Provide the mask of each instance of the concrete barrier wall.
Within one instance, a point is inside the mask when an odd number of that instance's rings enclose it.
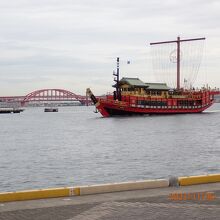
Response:
[[[126,182],[121,183],[105,184],[88,186],[84,186],[80,187],[80,195],[85,195],[103,193],[116,192],[121,191],[138,190],[151,188],[155,188],[168,187],[169,185],[169,181],[165,179],[160,179],[156,180],[148,180],[144,181]]]
[[[211,183],[220,182],[220,174],[211,174],[209,175],[193,176],[184,177],[180,177],[178,178],[179,184],[180,186],[184,186],[191,185],[200,184]]]
[[[170,184],[168,179],[158,179],[156,180],[148,180],[128,182],[105,184],[86,186],[73,187],[55,188],[48,189],[32,190],[16,192],[10,192],[0,193],[0,202],[6,202],[24,200],[30,200],[39,199],[52,198],[61,197],[76,196],[102,193],[119,192],[121,191],[138,190],[154,188],[160,188],[164,187],[175,186],[175,184]],[[209,183],[220,182],[220,174],[209,174],[211,175],[196,176],[192,176],[175,178],[180,186]]]
[[[169,185],[169,181],[165,179],[160,179],[156,180],[148,180],[144,181],[126,182],[121,183],[103,184],[99,185],[83,186],[75,187],[57,188],[45,189],[35,190],[31,190],[16,192],[10,192],[0,193],[0,202],[8,202],[12,201],[31,200],[40,199],[51,198],[62,197],[75,196],[93,194],[101,193],[114,192],[131,190],[135,190],[151,188],[168,187]]]

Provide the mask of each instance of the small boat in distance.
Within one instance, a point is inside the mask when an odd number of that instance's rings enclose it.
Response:
[[[58,112],[58,108],[54,108],[50,107],[52,108],[46,108],[45,107],[44,112]]]
[[[19,113],[24,111],[24,109],[14,108],[0,108],[0,114],[15,113]]]
[[[214,95],[219,94],[219,90],[211,90],[208,86],[200,89],[196,89],[191,86],[189,89],[181,87],[180,78],[180,63],[181,59],[180,42],[204,40],[206,38],[187,39],[181,41],[179,36],[176,41],[171,41],[152,43],[150,45],[172,43],[177,43],[177,48],[174,52],[175,54],[175,58],[176,70],[176,88],[169,88],[166,83],[146,83],[137,78],[132,78],[124,77],[119,80],[119,56],[117,59],[117,72],[113,74],[116,78],[114,79],[115,83],[113,86],[115,89],[114,93],[103,98],[99,98],[95,97],[91,90],[87,88],[87,94],[103,117],[106,117],[118,115],[162,114],[173,114],[196,113],[200,113],[211,106],[214,102]]]

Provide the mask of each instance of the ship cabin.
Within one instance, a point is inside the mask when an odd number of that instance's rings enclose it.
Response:
[[[145,83],[138,78],[127,78],[123,77],[119,82],[119,87],[121,91],[121,96],[125,95],[140,96],[160,98],[166,98],[168,95],[168,91],[171,89],[165,84],[167,83]],[[115,87],[116,87],[116,85],[112,86]]]

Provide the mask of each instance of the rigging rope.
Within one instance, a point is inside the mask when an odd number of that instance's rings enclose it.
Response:
[[[152,65],[156,79],[159,82],[167,83],[167,85],[173,88],[177,87],[176,86],[177,74],[177,43],[170,43],[166,44],[162,44],[152,45],[151,48]],[[197,79],[203,55],[204,45],[204,40],[197,41],[188,41],[180,43],[180,86],[189,89],[191,88]]]

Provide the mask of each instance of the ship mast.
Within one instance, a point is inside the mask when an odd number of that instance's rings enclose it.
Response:
[[[191,41],[204,40],[205,40],[205,38],[201,38],[187,39],[183,39],[182,41],[178,35],[177,40],[172,41],[168,41],[160,42],[150,43],[150,45],[166,44],[169,43],[176,43],[177,45],[177,47],[176,52],[177,52],[176,56],[177,70],[176,69],[177,77],[177,83],[176,81],[177,86],[177,90],[181,89],[180,88],[180,62],[181,58],[180,55],[181,51],[180,48],[181,42]]]
[[[116,82],[116,92],[115,99],[118,99],[120,102],[121,98],[121,92],[119,86],[119,57],[117,57],[117,72],[115,73],[114,71],[113,75],[117,77],[113,80]]]

